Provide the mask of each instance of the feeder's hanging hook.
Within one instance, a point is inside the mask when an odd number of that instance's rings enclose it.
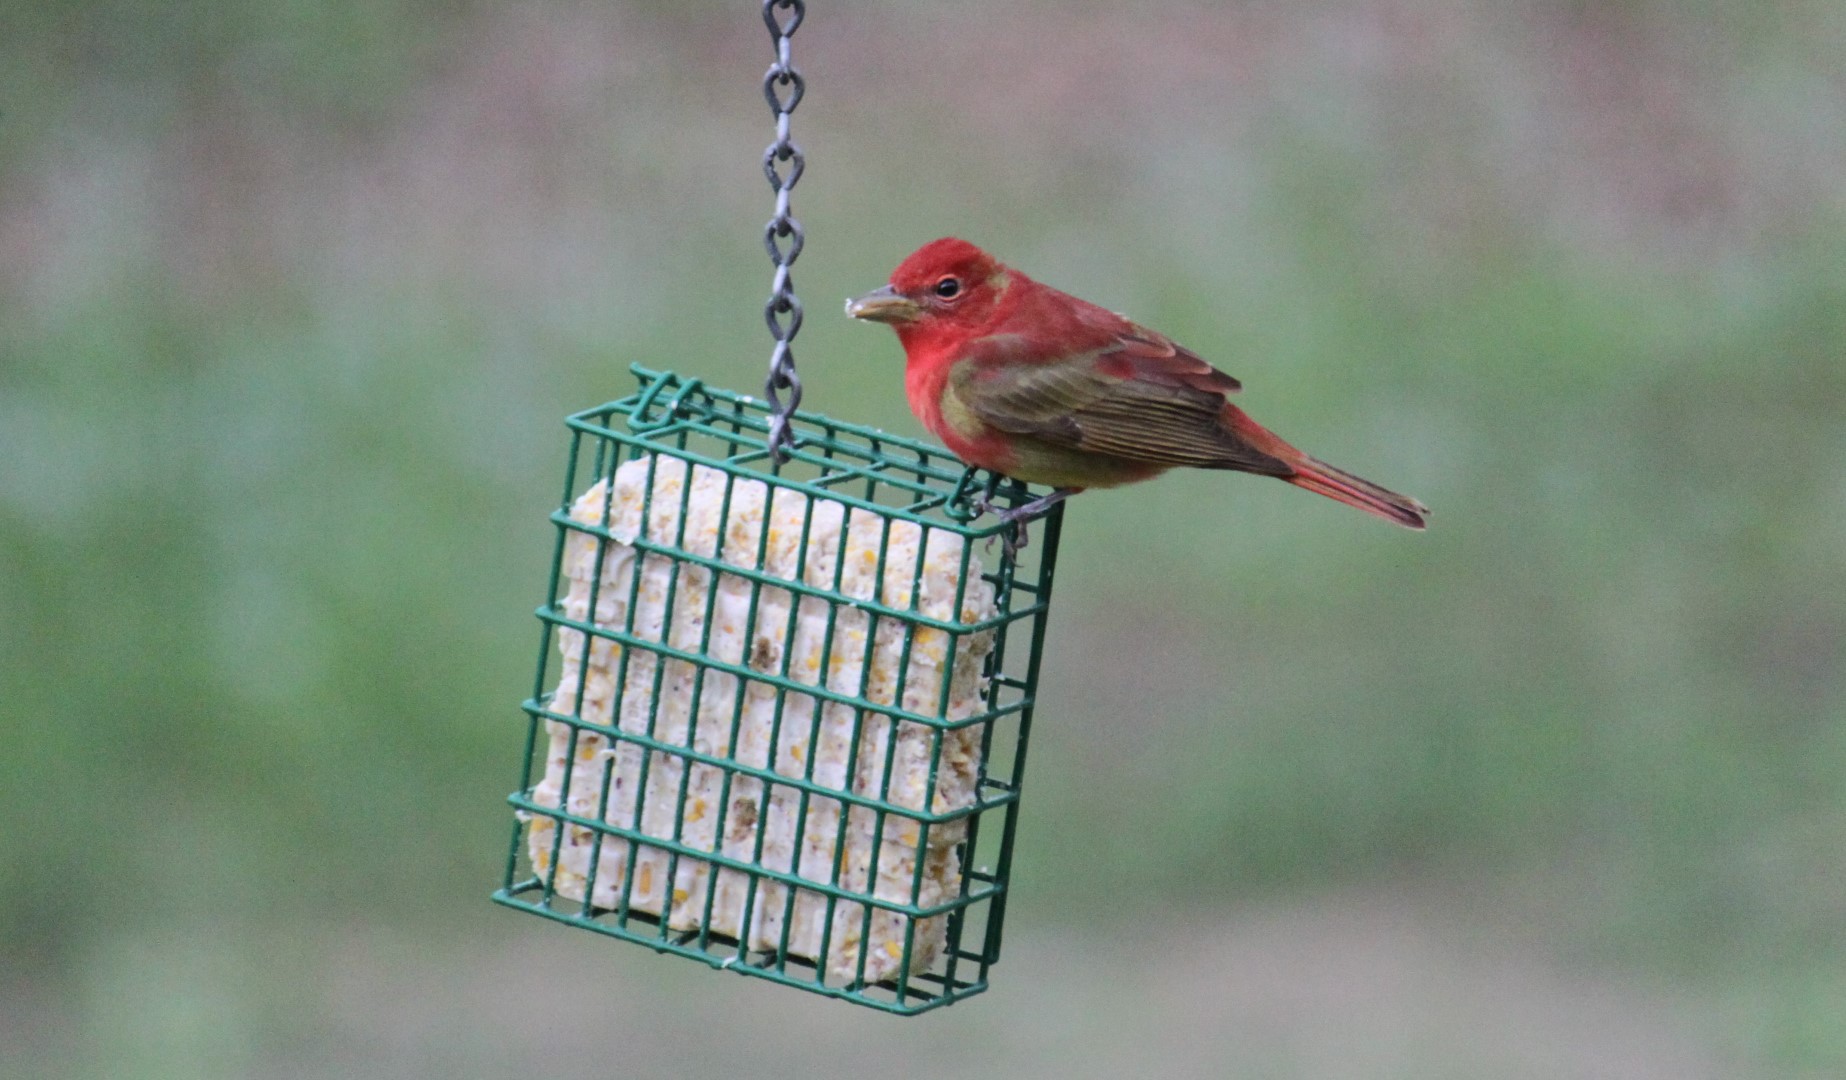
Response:
[[[775,270],[770,298],[765,307],[765,317],[774,342],[765,394],[771,407],[767,441],[772,461],[779,466],[787,461],[792,438],[788,422],[801,401],[802,390],[790,344],[802,325],[802,306],[795,293],[789,271],[804,246],[803,226],[790,214],[790,196],[806,165],[802,150],[790,138],[790,117],[805,92],[805,81],[791,61],[791,38],[805,16],[805,0],[763,0],[762,13],[777,53],[764,78],[764,93],[776,122],[776,138],[764,154],[764,171],[775,194],[775,212],[765,229],[765,244]]]

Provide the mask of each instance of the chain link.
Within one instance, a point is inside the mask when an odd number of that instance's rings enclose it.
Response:
[[[769,421],[768,446],[774,463],[786,463],[792,438],[788,422],[801,401],[802,392],[791,345],[802,323],[802,306],[794,291],[790,272],[804,245],[803,228],[790,212],[790,196],[805,167],[804,153],[790,138],[790,117],[805,93],[805,81],[791,61],[791,38],[805,16],[805,0],[763,0],[762,15],[776,49],[776,58],[766,73],[763,84],[765,97],[776,122],[776,137],[764,153],[763,168],[775,196],[775,211],[764,231],[765,246],[775,269],[771,295],[765,307],[765,318],[775,343],[765,392],[773,413]]]

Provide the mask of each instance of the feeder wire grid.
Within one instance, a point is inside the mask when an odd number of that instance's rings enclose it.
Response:
[[[572,438],[542,628],[511,846],[499,903],[664,952],[900,1014],[919,1013],[985,990],[1000,948],[1025,761],[1063,506],[1035,523],[1036,543],[1015,553],[995,541],[1006,527],[975,507],[1016,508],[1039,494],[1019,482],[966,469],[942,448],[795,410],[784,464],[772,454],[770,405],[636,365],[637,393],[568,418]]]

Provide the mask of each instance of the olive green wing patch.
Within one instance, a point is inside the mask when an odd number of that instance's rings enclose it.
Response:
[[[1289,475],[1288,465],[1251,446],[1224,425],[1227,389],[1206,389],[1195,383],[1208,377],[1190,369],[1159,373],[1151,377],[1123,377],[1115,371],[1149,362],[1144,354],[1125,361],[1119,347],[1055,361],[1034,364],[963,362],[952,371],[949,389],[973,415],[995,429],[1073,449],[1157,465],[1236,469],[1273,475]],[[1204,371],[1234,385],[1234,381],[1206,366]]]

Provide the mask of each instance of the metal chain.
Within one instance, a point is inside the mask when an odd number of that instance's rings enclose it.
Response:
[[[776,120],[776,138],[764,154],[764,170],[775,195],[775,213],[765,228],[765,244],[775,270],[770,298],[765,307],[765,318],[775,343],[765,392],[773,412],[769,421],[768,446],[774,463],[781,464],[787,461],[792,436],[788,422],[801,401],[802,387],[796,371],[791,345],[802,324],[802,306],[795,294],[790,272],[805,243],[802,226],[790,213],[790,196],[805,167],[804,154],[790,138],[790,118],[805,92],[805,81],[791,61],[791,38],[805,16],[805,0],[763,0],[762,13],[777,53],[764,78],[764,95]]]

